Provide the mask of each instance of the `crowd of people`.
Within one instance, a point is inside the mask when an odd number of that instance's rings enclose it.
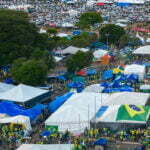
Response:
[[[149,8],[148,8],[146,3],[140,5],[138,4],[130,5],[125,7],[119,6],[117,6],[114,2],[111,4],[107,4],[103,6],[98,6],[95,4],[89,6],[87,5],[87,1],[78,1],[74,3],[66,3],[62,1],[58,0],[53,1],[48,0],[44,1],[29,1],[25,2],[21,1],[2,1],[4,0],[0,1],[0,7],[3,8],[7,8],[12,5],[16,6],[18,5],[22,5],[22,7],[27,4],[31,5],[30,10],[25,11],[29,11],[31,16],[32,16],[32,20],[30,20],[38,25],[54,25],[60,27],[67,23],[74,25],[78,20],[79,15],[84,12],[87,11],[98,11],[102,13],[102,16],[107,17],[107,21],[112,23],[116,22],[117,19],[127,19],[128,23],[148,21],[150,20],[150,13]]]

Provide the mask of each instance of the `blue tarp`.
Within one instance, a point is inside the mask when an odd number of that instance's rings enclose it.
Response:
[[[96,69],[89,69],[86,71],[87,75],[95,75],[97,73]]]
[[[92,144],[96,145],[103,145],[103,146],[107,144],[107,139],[102,138],[100,139],[99,139]]]
[[[59,80],[65,81],[67,79],[62,75],[55,77]]]
[[[103,82],[99,85],[104,87],[106,87],[104,88],[109,87],[109,83],[107,82]]]
[[[72,34],[74,35],[74,36],[82,34],[81,33],[81,31],[79,30],[75,30],[75,32],[74,30]]]
[[[50,136],[51,134],[51,132],[49,131],[42,131],[44,132],[40,133],[40,136],[44,136],[42,137],[46,136]]]
[[[150,67],[150,62],[147,62],[143,64],[144,66],[149,67]]]
[[[113,71],[111,70],[108,70],[104,71],[104,72],[102,76],[102,79],[105,80],[107,80],[113,78]]]
[[[124,7],[131,6],[131,3],[127,3],[119,2],[115,4],[118,6]]]
[[[100,108],[96,114],[96,118],[97,118],[101,117],[108,108],[108,106],[104,106],[100,107]]]
[[[11,84],[13,84],[13,80],[10,78],[6,78],[4,81],[4,83]]]
[[[46,107],[45,105],[39,104],[38,104],[33,107],[29,109],[26,109],[12,102],[6,101],[4,101],[0,103],[0,113],[10,115],[8,116],[12,116],[23,115],[29,117],[31,121],[32,121],[38,117]]]
[[[68,88],[83,88],[84,87],[84,83],[82,82],[70,82],[72,83],[68,83],[67,87],[68,85]]]
[[[49,102],[48,108],[49,112],[53,113],[54,112],[66,101],[73,95],[73,92],[69,92],[63,95],[64,96],[59,96],[54,99],[50,104]]]

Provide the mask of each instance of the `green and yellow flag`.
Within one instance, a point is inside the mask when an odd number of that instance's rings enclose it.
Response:
[[[128,104],[120,106],[120,109],[119,107],[118,112],[116,120],[124,120],[135,121],[139,121],[146,122],[148,119],[149,113],[150,115],[150,107],[148,106],[131,105],[126,105]]]

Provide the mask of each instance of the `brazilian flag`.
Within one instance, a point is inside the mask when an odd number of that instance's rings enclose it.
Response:
[[[128,104],[120,106],[120,109],[119,107],[118,112],[116,120],[122,120],[122,121],[124,120],[131,121],[146,122],[148,119],[150,112],[150,107],[148,106],[132,105],[126,105]]]
[[[59,132],[58,131],[58,126],[50,125],[52,126],[46,126],[46,130],[51,131],[53,133]]]

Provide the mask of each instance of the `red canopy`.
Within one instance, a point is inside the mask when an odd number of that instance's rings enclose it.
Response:
[[[137,27],[133,27],[132,29],[133,31],[137,31],[141,32],[150,33],[150,30],[142,28]]]
[[[85,70],[81,70],[77,72],[76,71],[76,75],[82,76],[86,76],[86,71]]]
[[[96,3],[97,6],[104,6],[105,4],[101,2],[102,3]]]

